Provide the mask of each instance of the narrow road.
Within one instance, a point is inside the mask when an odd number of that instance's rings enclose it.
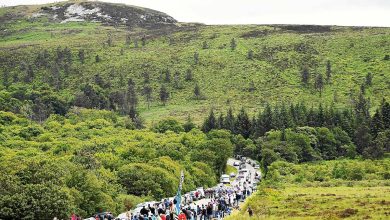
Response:
[[[239,184],[237,179],[239,167],[238,166],[234,166],[234,162],[239,162],[241,161],[231,158],[229,158],[227,162],[228,165],[233,166],[237,169],[237,175],[231,183],[232,186]],[[248,169],[249,173],[251,173],[250,180],[253,183],[255,179],[255,172],[259,171],[257,170],[251,165],[247,163],[246,164],[246,168],[244,169]],[[209,204],[211,201],[211,199],[206,198],[193,202],[197,205],[201,205],[200,206]],[[230,175],[229,173],[228,175]]]

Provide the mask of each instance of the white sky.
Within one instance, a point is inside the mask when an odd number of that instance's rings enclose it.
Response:
[[[165,12],[181,22],[199,22],[207,24],[307,24],[330,25],[380,26],[390,27],[390,0],[208,0],[204,1],[200,0],[105,0],[109,2],[123,3],[145,7]],[[9,6],[23,4],[40,4],[56,1],[50,0],[0,0],[0,6]]]

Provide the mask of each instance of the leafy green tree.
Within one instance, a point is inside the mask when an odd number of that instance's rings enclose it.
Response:
[[[191,131],[192,129],[196,128],[196,126],[193,122],[191,117],[189,116],[191,115],[188,115],[186,120],[184,124],[183,125],[184,131],[187,132]]]
[[[126,189],[127,193],[139,196],[145,196],[150,194],[156,198],[162,198],[167,197],[174,194],[179,181],[175,179],[173,175],[169,173],[165,170],[161,168],[152,166],[147,164],[128,164],[121,167],[118,171],[119,181]]]
[[[164,133],[167,131],[172,131],[176,133],[179,133],[184,131],[184,129],[182,125],[176,120],[172,118],[168,118],[160,121],[153,127],[153,130],[160,133]]]

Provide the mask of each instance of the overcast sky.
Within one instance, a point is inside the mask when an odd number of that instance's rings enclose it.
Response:
[[[181,22],[199,22],[207,24],[307,24],[330,25],[380,26],[385,26],[390,27],[390,0],[208,0],[204,1],[200,0],[105,0],[108,2],[114,2],[123,3],[145,7],[165,12]],[[0,0],[0,5],[5,6],[24,4],[40,4],[56,1],[50,0]]]

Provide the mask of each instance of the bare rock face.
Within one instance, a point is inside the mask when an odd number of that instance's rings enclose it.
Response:
[[[36,9],[31,13],[24,13],[26,6],[17,6],[22,10],[18,11],[16,7],[11,7],[10,13],[6,13],[2,17],[6,17],[9,22],[12,19],[28,18],[33,19],[38,19],[46,16],[50,21],[62,23],[71,22],[79,22],[83,21],[92,22],[99,22],[108,25],[124,25],[133,28],[137,27],[151,29],[166,26],[174,26],[177,22],[174,18],[164,13],[150,9],[120,4],[116,4],[100,2],[91,2],[87,1],[85,2],[69,2],[46,5]]]

